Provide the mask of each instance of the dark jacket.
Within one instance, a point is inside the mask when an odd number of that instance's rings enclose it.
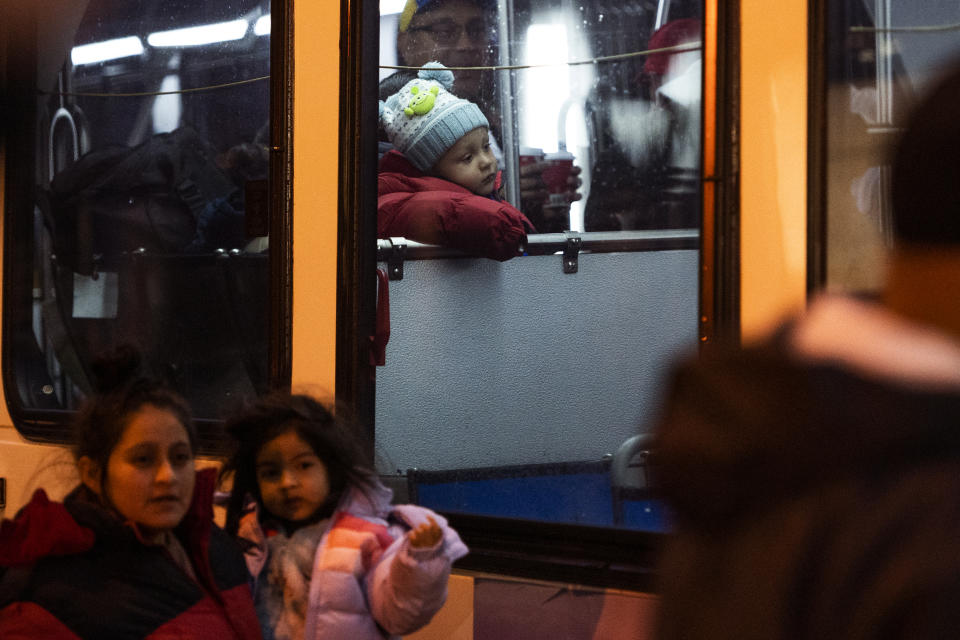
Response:
[[[843,300],[823,300],[814,305],[807,316],[762,345],[704,358],[679,368],[656,439],[656,480],[674,514],[675,530],[665,548],[660,569],[662,588],[660,637],[709,639],[956,638],[960,625],[960,342],[866,304]]]
[[[148,638],[152,640],[179,638],[256,640],[261,637],[243,557],[233,541],[212,522],[212,495],[215,473],[212,469],[198,473],[193,503],[175,533],[191,559],[196,578],[191,577],[169,557],[165,547],[143,544],[134,530],[97,504],[82,485],[68,495],[63,504],[50,502],[40,489],[14,521],[4,520],[0,534],[0,637],[9,640],[33,638],[98,640]]]
[[[378,238],[401,236],[414,241],[451,247],[471,254],[503,261],[521,254],[526,243],[527,233],[535,231],[533,226],[521,212],[508,203],[475,194],[463,187],[444,179],[427,175],[417,169],[398,151],[393,150],[386,153],[380,160],[378,180]]]

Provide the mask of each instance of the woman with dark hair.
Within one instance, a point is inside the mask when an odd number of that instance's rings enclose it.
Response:
[[[61,503],[50,502],[41,488],[13,521],[4,520],[0,534],[0,636],[7,640],[34,638],[151,638],[227,638],[257,640],[260,635],[242,555],[231,538],[213,524],[212,502],[215,470],[195,471],[194,458],[197,436],[186,401],[161,383],[139,375],[139,356],[133,350],[121,349],[93,366],[99,392],[88,399],[75,420],[74,456],[81,482]]]

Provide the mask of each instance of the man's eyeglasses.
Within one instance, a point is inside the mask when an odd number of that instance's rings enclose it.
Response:
[[[483,20],[478,19],[471,21],[464,25],[448,20],[439,21],[432,24],[407,28],[412,32],[427,32],[439,44],[452,44],[458,41],[465,31],[470,40],[476,42],[484,39],[487,33],[486,25]]]

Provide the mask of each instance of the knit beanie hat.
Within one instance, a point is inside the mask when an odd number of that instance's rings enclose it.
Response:
[[[406,0],[404,7],[399,15],[398,28],[399,32],[404,32],[408,29],[414,15],[423,10],[429,10],[431,6],[439,2],[442,6],[442,0]],[[496,7],[496,0],[473,0],[473,3],[485,11]]]
[[[380,119],[391,143],[410,160],[413,165],[423,172],[429,171],[446,152],[464,135],[479,127],[489,127],[488,120],[473,102],[454,96],[449,90],[453,84],[453,73],[439,62],[429,62],[419,71],[418,78],[408,82],[395,94],[379,103]]]
[[[405,4],[404,8],[401,12],[399,20],[399,31],[403,32],[407,29],[414,14],[419,10],[433,2],[433,0],[407,0]]]

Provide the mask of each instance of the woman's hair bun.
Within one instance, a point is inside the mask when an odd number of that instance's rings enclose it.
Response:
[[[119,390],[137,379],[141,373],[142,358],[139,350],[131,345],[123,344],[97,357],[91,364],[94,380],[94,388],[96,392],[104,394]]]
[[[425,80],[433,80],[439,82],[448,92],[452,89],[454,82],[454,73],[441,63],[437,61],[426,62],[418,73],[418,77]]]

